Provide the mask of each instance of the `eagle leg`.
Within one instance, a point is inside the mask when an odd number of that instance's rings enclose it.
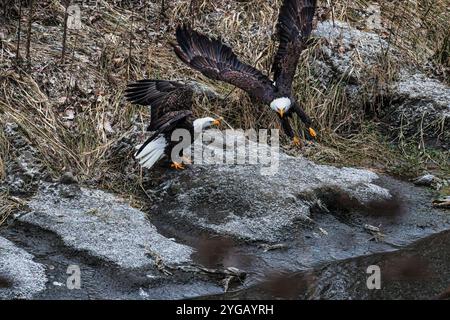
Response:
[[[191,165],[193,163],[191,159],[192,158],[190,158],[186,156],[182,156],[181,158],[183,161],[183,163]]]

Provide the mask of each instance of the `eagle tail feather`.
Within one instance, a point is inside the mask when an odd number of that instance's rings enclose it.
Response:
[[[135,154],[135,158],[140,161],[139,162],[142,166],[149,169],[153,167],[158,160],[164,155],[165,149],[167,146],[167,141],[163,135],[159,135],[156,137],[152,137],[147,140],[140,148]]]

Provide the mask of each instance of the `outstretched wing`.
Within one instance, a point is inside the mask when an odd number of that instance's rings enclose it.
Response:
[[[191,110],[192,106],[192,102],[193,90],[183,84],[174,81],[158,80],[140,80],[136,82],[129,84],[125,92],[126,99],[132,103],[151,106],[151,122],[148,130],[153,131],[159,127],[161,118],[172,111]]]
[[[301,52],[305,49],[307,41],[312,31],[312,23],[316,6],[316,0],[284,0],[280,10],[277,27],[278,35],[280,43],[274,61],[273,67],[274,75],[274,79],[279,92],[286,95],[291,94],[293,80],[296,70]]]
[[[266,103],[270,103],[274,97],[275,88],[269,78],[253,67],[241,62],[234,53],[231,48],[225,45],[219,40],[210,38],[193,30],[187,26],[177,26],[176,35],[178,46],[174,45],[174,51],[181,60],[194,69],[199,71],[206,76],[214,80],[219,80],[229,83],[246,91],[252,97],[260,100]]]

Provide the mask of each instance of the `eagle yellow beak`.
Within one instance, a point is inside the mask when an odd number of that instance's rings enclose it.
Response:
[[[278,109],[278,111],[277,111],[280,115],[281,118],[283,118],[285,112],[284,109]]]
[[[318,135],[317,134],[314,129],[310,127],[309,130],[309,134],[312,135],[310,136],[314,138]]]
[[[220,123],[220,119],[215,119],[212,123],[212,125],[217,126],[219,126],[221,122]]]

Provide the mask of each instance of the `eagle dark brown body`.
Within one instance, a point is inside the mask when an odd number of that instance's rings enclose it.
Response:
[[[151,122],[147,130],[153,132],[151,136],[140,146],[135,154],[135,156],[143,167],[151,168],[164,157],[171,159],[172,149],[179,143],[172,140],[172,135],[175,130],[180,129],[185,129],[190,133],[191,144],[194,138],[196,130],[200,131],[213,125],[217,125],[219,121],[209,117],[206,118],[194,119],[192,113],[192,101],[193,91],[189,87],[175,81],[157,80],[141,80],[134,83],[129,84],[125,94],[128,101],[137,104],[151,106]],[[182,169],[183,165],[175,161],[172,166],[177,169]]]

